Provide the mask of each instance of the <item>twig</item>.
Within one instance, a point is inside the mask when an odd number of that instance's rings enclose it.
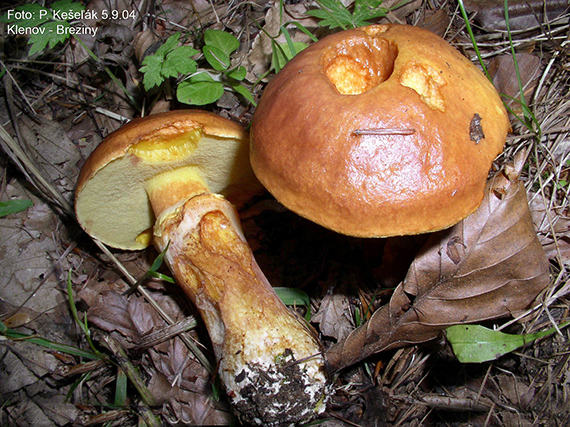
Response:
[[[10,83],[8,85],[5,79],[5,84],[6,90],[7,92],[11,90],[11,86],[13,83],[16,87],[21,96],[24,101],[28,106],[33,113],[36,114],[35,110],[34,109],[21,89],[12,75],[10,71],[2,61],[0,59],[0,67],[6,71],[6,75],[9,79]],[[7,93],[7,99],[10,100],[12,99],[9,93]]]
[[[418,401],[432,408],[448,410],[474,411],[483,412],[491,408],[491,403],[484,403],[479,400],[474,399],[470,397],[462,397],[446,396],[435,394],[425,394],[418,398]]]
[[[95,107],[95,111],[106,116],[116,120],[123,124],[129,121],[131,119],[129,118],[124,116],[108,110],[100,107]]]
[[[211,363],[199,348],[195,342],[186,334],[181,334],[180,337],[183,341],[202,364],[210,373],[214,372],[214,368]],[[109,250],[103,243],[96,239],[92,239],[106,256],[108,256],[115,265],[125,277],[131,286],[137,283],[137,281],[122,264]],[[138,290],[145,299],[170,326],[176,323],[158,304],[150,294],[142,287],[138,287]]]
[[[54,202],[68,215],[75,218],[73,207],[66,201],[54,185],[47,180],[39,169],[14,140],[4,128],[0,124],[0,141],[3,141],[2,146],[7,153],[14,161],[19,168],[26,176],[30,183],[36,187],[41,192],[50,196]],[[213,366],[207,358],[193,341],[186,335],[180,335],[183,341],[209,372],[213,372]],[[131,285],[135,284],[136,280],[107,248],[107,247],[95,238],[94,241],[104,254],[108,256],[125,277]],[[167,323],[172,324],[177,323],[164,312],[152,297],[142,286],[139,291],[145,299],[163,318]]]
[[[61,194],[43,175],[41,171],[4,128],[0,124],[0,138],[3,142],[2,146],[6,152],[15,162],[20,169],[24,172],[31,184],[35,186],[41,193],[48,195],[67,215],[74,216],[73,208],[65,199]]]
[[[129,359],[125,351],[117,341],[109,335],[105,334],[103,340],[108,348],[112,353],[115,356],[114,359],[119,366],[127,376],[131,383],[136,388],[144,403],[149,406],[158,406],[155,398],[144,383],[138,371]]]
[[[196,327],[197,323],[196,319],[192,315],[178,322],[161,329],[155,332],[142,337],[134,348],[137,349],[144,349],[149,348],[166,341],[184,332],[186,332]]]
[[[50,77],[54,80],[64,81],[67,86],[74,88],[78,87],[82,87],[94,92],[98,90],[94,87],[87,84],[69,79],[70,78],[60,76],[56,74],[46,72],[36,69],[26,67],[22,66],[15,66],[11,68],[22,71],[38,73],[36,74],[43,75]]]
[[[360,136],[361,135],[388,136],[395,135],[413,135],[416,131],[415,129],[397,128],[371,128],[367,129],[356,129],[352,131],[352,135]]]

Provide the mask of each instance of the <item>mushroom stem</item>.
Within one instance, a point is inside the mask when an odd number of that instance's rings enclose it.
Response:
[[[188,166],[171,170],[158,175],[146,181],[145,186],[155,217],[158,218],[164,210],[172,206],[178,205],[196,195],[211,192],[208,186],[201,176],[198,168],[193,166]]]
[[[219,375],[225,385],[235,411],[243,421],[268,426],[289,424],[307,420],[325,409],[326,381],[323,358],[318,340],[303,321],[299,320],[280,300],[259,268],[241,230],[237,213],[231,204],[220,195],[200,194],[179,205],[164,211],[155,223],[155,243],[161,252],[166,248],[165,259],[177,281],[199,310],[208,330],[218,364]]]
[[[321,349],[309,326],[292,314],[279,299],[260,270],[242,233],[236,211],[230,201],[239,206],[261,190],[249,163],[249,140],[247,132],[239,125],[214,114],[197,110],[182,110],[136,119],[109,135],[90,156],[82,170],[76,189],[76,212],[82,226],[89,234],[114,247],[125,249],[144,249],[153,243],[162,252],[176,280],[199,310],[209,332],[218,364],[219,375],[237,415],[244,421],[260,425],[275,426],[309,421],[313,416],[324,411],[328,389]]]

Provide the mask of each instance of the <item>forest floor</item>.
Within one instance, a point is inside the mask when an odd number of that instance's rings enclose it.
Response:
[[[9,28],[17,5],[1,3],[2,29],[0,107],[0,208],[0,426],[124,425],[236,425],[222,390],[185,344],[191,339],[200,344],[207,359],[213,360],[207,335],[192,305],[175,286],[161,279],[146,279],[131,295],[124,292],[147,273],[157,253],[151,249],[140,252],[110,250],[95,243],[77,224],[72,207],[76,180],[85,160],[103,138],[132,118],[180,108],[197,108],[181,102],[176,90],[184,75],[167,77],[158,89],[143,87],[142,61],[175,33],[181,33],[180,44],[201,48],[205,29],[218,29],[235,36],[241,44],[231,55],[232,65],[242,65],[247,72],[241,83],[247,94],[225,89],[220,99],[201,107],[248,126],[264,88],[280,65],[268,34],[287,47],[284,27],[293,42],[309,44],[333,31],[306,12],[320,8],[314,1],[94,0],[84,5],[93,15],[71,20],[69,25],[98,31],[56,40],[13,34]],[[565,323],[569,319],[570,263],[570,34],[568,1],[511,2],[507,32],[503,1],[466,2],[468,27],[456,0],[385,1],[386,16],[370,19],[374,23],[403,23],[424,27],[443,37],[480,68],[474,42],[496,88],[511,111],[511,129],[503,153],[496,159],[490,174],[524,184],[525,200],[501,215],[463,226],[476,233],[492,222],[511,250],[509,257],[517,260],[516,273],[525,277],[533,261],[544,259],[548,270],[533,282],[538,285],[521,291],[530,302],[510,316],[478,322],[518,336],[555,328],[552,334],[529,343],[496,359],[479,363],[459,363],[435,318],[426,321],[435,339],[407,336],[409,345],[399,345],[398,322],[378,352],[341,370],[332,378],[334,393],[325,412],[314,424],[326,426],[570,426],[570,339]],[[372,314],[386,308],[426,241],[444,248],[444,235],[383,239],[361,239],[338,235],[293,214],[265,193],[240,212],[244,232],[259,264],[272,285],[304,292],[311,302],[295,307],[302,316],[308,315],[326,350],[347,338],[357,326],[381,328]],[[477,255],[494,277],[487,289],[479,290],[490,313],[509,294],[514,265],[498,266],[496,247],[479,247]],[[516,245],[524,239],[501,225],[524,221],[513,217],[517,211],[532,218],[530,240],[539,242],[530,255]],[[21,2],[68,10],[78,1]],[[427,295],[443,283],[455,283],[436,270],[437,282],[427,286]],[[410,306],[421,313],[426,294],[410,296]],[[461,289],[465,311],[469,309],[468,289]],[[199,68],[213,71],[203,57],[197,57]],[[537,4],[534,11],[524,11],[527,3]],[[37,29],[49,21],[29,23]]]

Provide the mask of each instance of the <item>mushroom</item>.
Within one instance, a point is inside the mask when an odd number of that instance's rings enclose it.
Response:
[[[271,426],[306,421],[325,409],[327,386],[322,351],[313,331],[282,303],[259,268],[243,234],[236,210],[230,201],[239,206],[261,188],[250,167],[248,157],[248,134],[238,125],[215,114],[194,110],[168,112],[134,120],[107,136],[88,158],[79,176],[75,198],[77,220],[88,234],[115,248],[142,249],[153,243],[159,251],[165,252],[165,260],[177,282],[196,306],[207,328],[218,364],[218,373],[237,416],[245,422]]]
[[[488,173],[495,157],[502,151],[509,128],[508,116],[494,87],[478,69],[447,42],[427,30],[405,25],[373,25],[333,34],[315,43],[294,57],[265,88],[254,115],[250,135],[250,158],[254,172],[264,186],[287,208],[323,226],[344,234],[361,237],[383,237],[431,232],[452,226],[473,212],[481,203]]]

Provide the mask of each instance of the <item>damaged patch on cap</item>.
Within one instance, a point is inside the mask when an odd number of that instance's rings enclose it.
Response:
[[[379,85],[388,79],[394,70],[394,63],[398,54],[398,47],[390,41],[380,37],[366,36],[353,37],[343,41],[332,47],[323,57],[322,65],[326,76],[340,94],[347,95],[359,95]]]
[[[445,113],[445,105],[443,97],[441,93],[440,88],[446,84],[445,79],[432,67],[415,60],[412,60],[405,65],[402,70],[399,77],[399,82],[404,86],[412,89],[420,95],[421,100],[425,103],[432,109],[438,110]]]
[[[485,139],[485,135],[481,124],[482,117],[477,113],[475,113],[470,123],[470,139],[476,143],[477,144],[478,144],[480,140]]]

